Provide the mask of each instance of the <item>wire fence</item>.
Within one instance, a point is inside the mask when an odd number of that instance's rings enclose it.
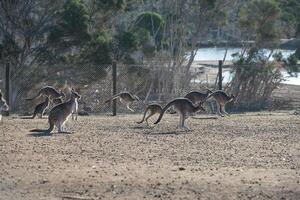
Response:
[[[19,69],[11,66],[10,81],[10,95],[9,102],[12,113],[23,115],[28,115],[32,113],[35,105],[45,100],[43,96],[32,101],[27,101],[24,99],[36,95],[43,86],[49,85],[63,91],[66,95],[66,100],[69,96],[71,87],[83,96],[79,102],[79,111],[83,114],[106,114],[112,112],[111,104],[104,104],[105,100],[109,99],[113,94],[113,68],[112,64],[96,66],[80,66],[68,65],[54,66],[41,68],[37,67],[28,69]],[[218,77],[218,69],[217,65],[193,65],[187,73],[180,71],[174,71],[174,69],[166,65],[138,65],[116,64],[116,93],[126,91],[138,96],[143,101],[137,102],[132,104],[132,108],[137,112],[142,112],[146,104],[156,102],[163,105],[172,99],[178,97],[182,97],[190,91],[195,90],[206,92],[206,88],[217,89]],[[264,84],[267,86],[275,79],[265,79],[263,75],[259,74],[254,76],[248,81],[244,81],[243,77],[239,77],[235,76],[234,83],[228,81],[232,79],[231,71],[234,66],[226,66],[223,69],[223,86],[229,92],[233,92],[237,94],[240,90],[246,90],[244,94],[251,94],[250,88],[256,89],[258,93],[267,89],[262,87],[264,81],[269,81]],[[5,93],[5,67],[0,67],[0,88]],[[132,113],[124,105],[117,101],[117,113]],[[246,98],[250,100],[249,96],[242,94],[238,100],[240,104],[246,107],[250,105],[244,103]],[[251,103],[256,104],[260,99],[254,97]],[[240,88],[235,87],[240,84]],[[258,66],[252,66],[253,69]],[[275,84],[279,83],[277,79]],[[266,94],[257,94],[262,96]]]
[[[30,70],[16,69],[11,66],[10,81],[10,94],[9,103],[11,108],[11,112],[22,115],[27,115],[32,113],[34,106],[45,100],[43,96],[32,101],[26,101],[25,99],[36,95],[42,87],[50,85],[59,90],[61,90],[65,93],[67,99],[70,92],[70,88],[74,88],[83,96],[79,103],[79,110],[82,112],[94,113],[98,114],[103,113],[110,113],[112,109],[110,104],[102,103],[113,95],[113,86],[112,65],[103,65],[96,68],[88,66],[68,66],[64,65],[44,68],[31,68]],[[143,110],[146,104],[156,102],[163,104],[175,97],[183,96],[189,91],[195,89],[203,91],[208,84],[204,84],[203,74],[200,69],[192,69],[188,76],[188,83],[182,84],[180,82],[187,82],[187,80],[182,80],[186,77],[176,76],[175,72],[166,66],[150,65],[133,65],[117,64],[116,85],[117,93],[124,91],[137,95],[142,101],[132,104],[133,108],[138,112]],[[5,68],[0,67],[0,88],[5,92]],[[130,113],[127,108],[118,101],[117,105],[118,113]]]

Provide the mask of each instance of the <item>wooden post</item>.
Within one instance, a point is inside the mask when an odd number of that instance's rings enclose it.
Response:
[[[10,63],[7,62],[6,66],[5,77],[5,100],[6,100],[8,105],[10,106]],[[5,114],[7,116],[9,116],[9,111],[6,111]]]
[[[117,65],[115,61],[114,61],[112,65],[112,70],[113,86],[113,95],[116,95],[117,91]],[[113,100],[112,110],[113,116],[116,116],[117,106],[116,99]]]
[[[221,60],[219,60],[219,67],[218,76],[219,80],[218,83],[218,89],[221,90],[222,90],[222,77],[223,79],[222,74],[222,69],[223,61]]]

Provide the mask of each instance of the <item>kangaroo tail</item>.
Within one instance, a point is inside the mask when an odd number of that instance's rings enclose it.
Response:
[[[37,113],[36,109],[35,109],[33,114],[31,118],[32,119],[34,119],[36,117]]]
[[[30,116],[30,119],[34,119],[36,117],[36,113],[35,112],[32,116],[31,118]]]
[[[165,106],[160,114],[158,119],[157,120],[154,124],[158,124],[161,120],[165,112],[172,106],[173,106],[173,105],[175,102],[175,100],[172,101]]]
[[[139,124],[143,123],[147,113],[149,109],[149,107],[147,107],[144,112],[144,113],[143,117],[141,121],[137,122]]]
[[[52,123],[50,123],[50,125],[48,129],[33,129],[29,131],[32,132],[42,132],[50,134],[51,132],[54,128],[54,124]]]
[[[41,95],[39,91],[39,93],[33,97],[29,98],[27,98],[24,100],[31,101],[29,100],[34,100],[35,99]]]
[[[114,95],[109,99],[104,102],[104,103],[108,103],[115,99],[119,97],[120,93],[119,93],[115,95]]]

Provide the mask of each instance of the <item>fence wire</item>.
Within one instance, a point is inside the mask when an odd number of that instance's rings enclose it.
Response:
[[[45,100],[43,96],[32,101],[26,101],[25,99],[36,95],[41,88],[48,85],[63,91],[66,95],[66,100],[69,96],[71,87],[83,96],[79,102],[79,111],[83,114],[106,114],[112,112],[111,104],[104,104],[113,94],[113,85],[112,64],[98,66],[78,65],[60,65],[48,67],[38,67],[40,66],[18,69],[11,65],[10,86],[10,107],[12,112],[21,115],[30,115],[37,104]],[[206,88],[217,89],[217,81],[218,67],[210,65],[193,65],[187,73],[183,71],[174,71],[174,69],[168,66],[154,65],[139,65],[117,64],[117,77],[116,79],[117,93],[125,91],[129,92],[138,96],[143,101],[133,103],[132,108],[137,112],[142,112],[147,104],[156,102],[164,105],[173,98],[182,97],[190,91],[195,90],[206,92]],[[264,71],[251,78],[250,82],[245,82],[243,77],[235,77],[230,86],[228,80],[233,78],[229,72],[237,66],[226,66],[223,69],[223,75],[226,80],[223,83],[224,88],[229,92],[237,93],[243,90],[253,89],[256,93],[263,93],[274,79],[265,79],[263,75]],[[236,101],[246,108],[251,104],[245,104],[253,95],[246,90],[243,97],[240,93],[240,97]],[[5,67],[0,66],[0,88],[5,93]],[[124,105],[117,101],[117,113],[131,113]],[[258,98],[253,98],[253,104],[257,105]],[[265,87],[261,87],[264,81],[270,81],[265,83]],[[235,85],[242,85],[236,89]],[[255,66],[248,66],[254,69]],[[247,69],[244,66],[241,70]],[[247,94],[251,94],[249,98]]]

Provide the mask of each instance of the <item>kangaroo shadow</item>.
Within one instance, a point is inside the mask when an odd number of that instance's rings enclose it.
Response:
[[[134,126],[130,128],[133,129],[146,129],[151,130],[156,126],[151,127],[153,126],[145,126],[139,125],[141,126]]]
[[[66,134],[73,134],[73,132],[62,132],[58,133],[58,132],[54,134],[52,133],[48,134],[50,133],[44,132],[34,132],[36,133],[31,133],[27,134],[27,136],[32,137],[48,137],[53,136],[57,135],[55,136]]]
[[[18,118],[23,119],[47,119],[47,117],[31,118],[33,117],[31,116],[21,116]]]
[[[168,131],[156,132],[151,132],[145,133],[143,134],[150,135],[177,135],[186,134],[190,134],[194,131],[190,130],[192,131],[180,130],[176,130],[172,131]]]
[[[201,117],[192,116],[191,118],[194,119],[203,119],[201,120],[210,119],[220,119],[216,116],[213,116]]]
[[[53,135],[46,132],[34,132],[36,133],[31,133],[27,134],[27,136],[32,137],[49,137]]]

